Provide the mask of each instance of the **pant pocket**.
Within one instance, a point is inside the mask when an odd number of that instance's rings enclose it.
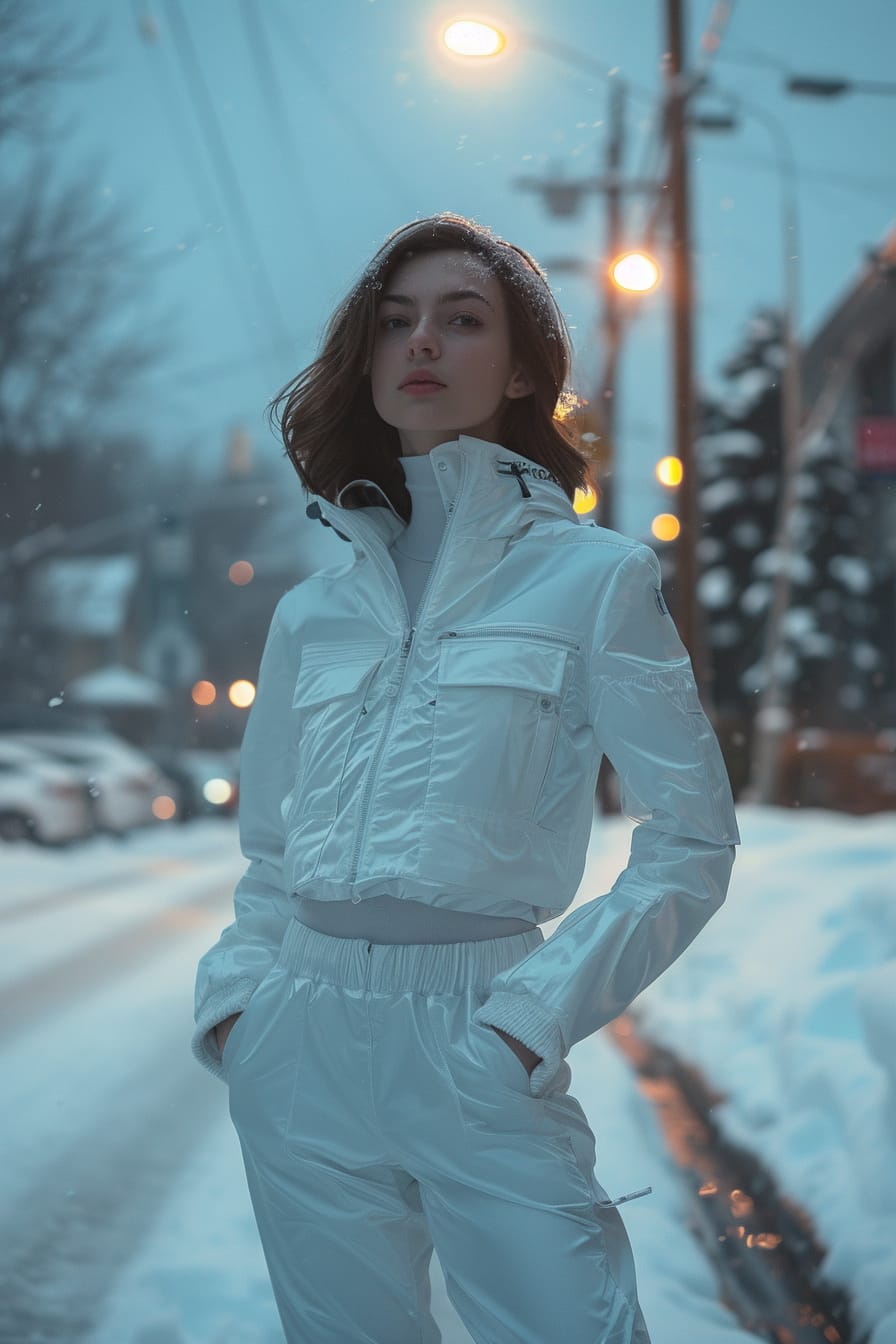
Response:
[[[261,1011],[263,1020],[265,1010],[261,1007],[265,1001],[270,981],[280,973],[280,968],[275,964],[258,985],[244,1008],[235,1021],[228,1035],[221,1053],[221,1062],[225,1080],[229,1084],[234,1063],[238,1061],[241,1055],[243,1039],[247,1030],[256,1014]]]
[[[480,1131],[495,1128],[501,1133],[541,1133],[540,1104],[530,1095],[528,1070],[506,1042],[490,1027],[472,1022],[472,1016],[479,1004],[479,997],[469,990],[460,995],[432,996],[427,1004],[434,1042],[461,1120],[466,1129]]]
[[[310,1003],[315,991],[326,988],[314,980],[290,974],[288,991],[281,1015],[280,1050],[284,1063],[284,1072],[289,1081],[285,1120],[284,1140],[288,1152],[295,1152],[302,1135],[307,1133],[308,1126],[303,1111],[303,1105],[309,1088],[313,1083],[309,1076],[310,1070],[306,1068]]]
[[[234,1039],[232,1045],[229,1037],[225,1047],[226,1061],[222,1060],[229,1091],[229,1110],[231,1119],[241,1138],[252,1148],[257,1141],[267,1141],[282,1131],[286,1097],[293,1077],[289,1045],[288,1019],[293,978],[287,969],[276,965],[255,992],[233,1030]]]
[[[530,1074],[524,1063],[509,1045],[498,1034],[491,1026],[470,1022],[468,1026],[468,1038],[474,1058],[490,1073],[495,1072],[510,1087],[529,1095]]]
[[[249,1004],[247,1004],[236,1019],[227,1036],[220,1056],[225,1078],[229,1083],[231,1062],[239,1038]]]

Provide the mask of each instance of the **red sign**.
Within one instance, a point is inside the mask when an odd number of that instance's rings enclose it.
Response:
[[[856,465],[859,472],[879,473],[883,474],[896,473],[896,417],[865,417],[858,420],[856,426]]]

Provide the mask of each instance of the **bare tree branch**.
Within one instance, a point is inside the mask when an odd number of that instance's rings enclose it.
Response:
[[[79,46],[65,46],[72,40],[68,25],[60,24],[49,32],[40,14],[19,0],[0,0],[0,142],[15,133],[29,138],[39,136],[43,128],[45,93],[47,86],[55,82],[90,78],[100,72],[85,65],[85,58],[95,51],[102,39],[102,20],[84,38]]]
[[[61,182],[58,171],[64,135],[45,140],[39,114],[41,94],[52,80],[85,77],[84,56],[96,48],[95,31],[76,44],[65,26],[48,33],[40,20],[14,0],[0,0],[0,146],[15,130],[27,135],[31,146],[28,160],[11,184],[7,172],[4,193],[10,205],[0,221],[0,436],[21,450],[61,441],[82,429],[96,435],[106,412],[130,396],[139,378],[171,350],[170,326],[175,314],[166,315],[167,333],[146,331],[149,282],[158,272],[160,260],[145,261],[139,255],[144,238],[136,232],[130,207],[101,200],[96,186],[103,178],[98,159],[79,169],[77,176]]]

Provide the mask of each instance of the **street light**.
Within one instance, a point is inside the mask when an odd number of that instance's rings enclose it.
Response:
[[[816,97],[834,97],[853,92],[866,92],[888,96],[896,95],[896,83],[877,81],[857,81],[835,78],[793,76],[788,79],[786,86],[788,92],[800,95]]]
[[[896,96],[896,82],[846,79],[839,77],[808,75],[792,72],[784,61],[763,51],[751,48],[732,49],[720,53],[719,59],[725,62],[731,62],[772,69],[784,77],[786,91],[798,95],[814,97],[835,97],[847,93],[868,93],[889,96]]]
[[[445,27],[442,34],[442,42],[448,50],[460,56],[476,58],[489,58],[500,54],[506,47],[506,38],[500,30],[485,22],[474,20],[454,20]]]
[[[757,742],[752,758],[751,776],[743,797],[745,801],[772,804],[777,800],[780,738],[791,728],[791,716],[785,701],[778,647],[791,591],[792,516],[796,502],[796,483],[802,456],[816,429],[830,419],[847,370],[860,347],[861,335],[828,378],[824,395],[806,419],[802,405],[800,357],[798,342],[799,310],[799,229],[795,186],[796,166],[784,126],[765,109],[732,94],[720,93],[729,104],[742,108],[765,124],[774,135],[782,188],[782,219],[784,243],[786,306],[785,337],[785,365],[782,387],[783,482],[775,529],[774,548],[780,559],[774,574],[771,609],[766,623],[762,657],[766,680],[754,718]],[[793,76],[785,80],[788,92],[816,97],[834,97],[850,91],[891,95],[896,94],[896,83]],[[733,129],[733,119],[697,118],[695,124],[704,129]],[[784,71],[784,66],[770,58],[766,62]]]
[[[654,290],[660,283],[661,274],[659,266],[652,257],[643,252],[637,251],[625,254],[612,262],[609,269],[610,276],[617,288],[625,292],[642,294]]]

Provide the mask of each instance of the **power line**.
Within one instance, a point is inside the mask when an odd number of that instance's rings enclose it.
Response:
[[[665,116],[669,100],[665,92],[655,100],[643,148],[641,166],[635,176],[639,180],[655,179],[658,190],[653,199],[653,214],[644,225],[647,248],[651,247],[666,203],[666,198],[659,189],[667,175],[660,166],[667,140]],[[732,17],[735,0],[718,0],[711,12],[700,41],[700,53],[695,71],[690,80],[693,88],[706,81],[711,62],[719,57],[723,37]],[[644,209],[642,202],[644,198],[639,198],[635,204],[635,218],[630,227],[633,234],[641,228]]]
[[[532,33],[524,32],[520,34],[523,43],[532,50],[557,56],[561,61],[574,65],[595,75],[603,81],[612,85],[624,82],[627,93],[652,105],[655,101],[655,93],[619,73],[619,67],[606,68],[606,62],[587,55],[580,50],[550,37],[543,33]]]
[[[256,271],[263,301],[260,310],[276,342],[289,342],[289,333],[255,233],[250,214],[246,206],[224,137],[196,55],[189,29],[179,0],[166,0],[176,49],[185,71],[185,80],[194,113],[202,130],[208,152],[215,166],[221,188],[228,203],[231,216],[241,236],[248,258],[254,258],[249,269]]]
[[[303,175],[302,153],[291,128],[291,113],[283,96],[280,80],[272,56],[265,25],[270,13],[250,0],[242,0],[241,13],[251,52],[257,81],[275,133],[283,144],[290,183],[301,199],[303,206],[301,228],[310,234],[313,250],[319,267],[330,254],[320,229],[315,206],[315,199]]]
[[[814,181],[822,185],[853,192],[858,191],[883,194],[888,202],[892,202],[894,189],[894,176],[884,176],[878,177],[836,172],[826,168],[813,168],[800,165],[798,172],[800,181]],[[724,160],[733,167],[744,163],[759,168],[780,171],[777,163],[760,154],[738,154],[735,160],[727,151]],[[710,158],[715,157],[710,153],[701,150],[701,158]]]
[[[167,385],[183,382],[193,383],[218,377],[223,374],[245,371],[247,363],[252,356],[278,355],[288,350],[293,356],[306,339],[311,339],[310,334],[304,336],[300,334],[285,341],[253,344],[252,349],[241,354],[233,354],[214,361],[187,367],[180,366],[176,374],[165,375],[165,381]],[[263,365],[266,375],[271,370],[265,361]]]
[[[200,155],[195,151],[194,143],[185,126],[177,119],[175,90],[164,60],[161,56],[152,62],[152,71],[156,82],[154,86],[169,126],[170,138],[183,164],[184,174],[197,203],[200,222],[205,221],[198,241],[205,241],[208,222],[224,217],[216,197],[214,185],[210,185]],[[232,257],[229,268],[220,251],[215,250],[216,259],[226,270],[228,292],[234,295],[234,289],[229,282],[235,274],[237,278],[237,287],[242,290],[241,318],[252,320],[252,300],[251,287],[247,284],[244,270],[233,265]],[[132,7],[137,28],[146,46],[158,43],[159,34],[155,19],[148,11],[141,12],[141,0],[132,0]],[[228,245],[232,242],[230,235],[224,232]]]
[[[307,41],[298,35],[289,14],[284,14],[283,8],[278,6],[277,12],[281,23],[291,33],[290,55],[302,65],[313,81],[326,102],[334,111],[356,142],[364,147],[367,159],[371,162],[378,164],[385,179],[391,180],[390,205],[395,206],[395,193],[399,193],[399,199],[410,201],[415,198],[416,190],[395,168],[394,164],[382,153],[376,140],[368,134],[367,127],[356,115],[350,106],[334,95],[331,86],[324,73],[309,54]]]

